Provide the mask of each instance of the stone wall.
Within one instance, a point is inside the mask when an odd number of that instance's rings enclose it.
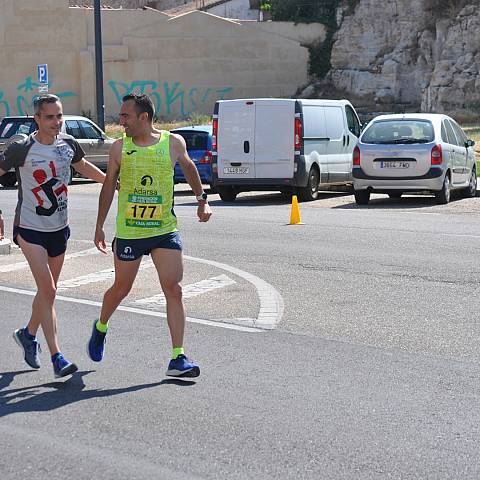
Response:
[[[294,95],[298,88],[308,82],[308,52],[299,39],[311,35],[312,25],[303,33],[302,28],[283,23],[278,33],[273,33],[257,22],[240,23],[197,11],[171,18],[158,10],[142,10],[108,9],[102,11],[105,103],[107,120],[118,116],[122,96],[133,91],[147,93],[155,103],[160,118],[169,119],[186,117],[196,113],[211,114],[216,100],[226,98],[263,97],[288,97]],[[92,114],[96,113],[95,102],[94,11],[90,8],[70,8],[67,0],[16,0],[7,2],[0,17],[0,63],[4,66],[0,80],[0,115],[31,113],[32,100],[39,90],[36,81],[36,65],[46,63],[49,69],[50,91],[62,97],[66,113]]]
[[[346,14],[347,8],[339,12],[340,27],[335,36],[331,58],[332,68],[327,78],[327,82],[355,97],[368,108],[387,111],[418,110],[437,112],[459,112],[465,114],[480,115],[480,12],[478,1],[414,0],[360,0],[352,14]]]

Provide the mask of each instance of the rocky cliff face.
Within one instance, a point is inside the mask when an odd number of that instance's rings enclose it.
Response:
[[[331,58],[332,68],[326,79],[328,83],[358,99],[368,108],[375,110],[409,111],[418,109],[434,112],[461,112],[465,115],[480,116],[480,0],[357,0],[354,9],[351,1],[346,0],[344,7],[339,9],[337,21],[340,29],[335,34]]]

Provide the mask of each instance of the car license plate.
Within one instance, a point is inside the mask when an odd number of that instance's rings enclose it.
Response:
[[[249,167],[224,167],[224,174],[248,174],[249,172]]]
[[[405,161],[384,161],[380,162],[380,168],[393,169],[407,169],[410,167],[410,163]]]

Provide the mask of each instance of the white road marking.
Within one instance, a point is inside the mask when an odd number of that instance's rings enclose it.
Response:
[[[257,276],[223,263],[184,255],[185,259],[215,267],[229,272],[242,278],[253,285],[256,289],[259,297],[260,307],[257,318],[242,318],[222,319],[222,322],[216,322],[207,320],[195,319],[198,323],[213,324],[218,326],[231,325],[224,328],[233,328],[233,324],[237,323],[242,328],[252,327],[255,331],[258,329],[274,329],[282,317],[284,309],[284,304],[283,299],[277,290],[271,285]],[[114,274],[113,267],[102,271],[59,282],[58,291],[64,291],[82,285],[113,278]],[[0,267],[0,273],[5,272],[18,270],[29,266],[27,262],[18,262],[18,263]],[[66,255],[66,259],[76,258],[89,255],[97,254],[100,252],[95,248],[90,249]],[[57,297],[58,299],[80,303],[88,304],[89,300],[73,299],[68,300],[67,297]],[[150,258],[141,264],[140,269],[152,268],[153,264]],[[121,305],[120,309],[127,309],[133,307],[122,307]],[[0,290],[9,291],[4,288],[0,286]],[[151,315],[157,314],[152,311]],[[98,302],[91,303],[97,305]],[[27,293],[33,295],[36,293]]]
[[[23,269],[28,267],[29,265],[27,261],[18,262],[13,264],[4,265],[0,266],[0,273],[6,273]],[[98,254],[101,252],[96,248],[89,249],[65,255],[65,260]]]
[[[113,267],[108,269],[107,269],[71,279],[58,282],[57,291],[65,291],[71,288],[75,288],[80,286],[103,281],[114,278],[115,272]],[[144,270],[150,268],[154,266],[153,262],[150,259],[141,263],[139,270]]]
[[[187,322],[200,324],[245,332],[258,333],[264,332],[265,329],[251,327],[202,319],[191,317],[187,317]],[[166,318],[166,313],[143,309],[120,305],[117,310],[144,315]],[[56,300],[93,306],[101,308],[102,304],[103,303],[84,299],[61,296],[56,296]],[[0,286],[0,291],[2,291],[24,295],[35,296],[36,292],[32,291]]]
[[[191,284],[183,286],[183,298],[190,298],[201,295],[210,291],[228,286],[237,283],[226,275],[223,274],[218,276],[214,277]],[[166,300],[164,294],[160,292],[160,294],[150,297],[137,300],[131,304],[133,304],[141,306],[145,308],[154,308],[166,305]]]
[[[260,308],[259,313],[256,319],[252,319],[252,326],[257,328],[268,329],[274,329],[282,317],[284,309],[284,304],[283,299],[279,292],[271,285],[262,279],[254,275],[223,263],[184,255],[184,258],[192,261],[209,265],[228,271],[244,279],[255,286],[260,300]],[[225,321],[235,322],[238,319],[226,319]],[[244,319],[240,319],[244,324]]]

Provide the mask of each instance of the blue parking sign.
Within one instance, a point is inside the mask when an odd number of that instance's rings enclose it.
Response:
[[[37,65],[37,77],[38,83],[43,84],[48,84],[48,65],[46,64],[41,64]]]

